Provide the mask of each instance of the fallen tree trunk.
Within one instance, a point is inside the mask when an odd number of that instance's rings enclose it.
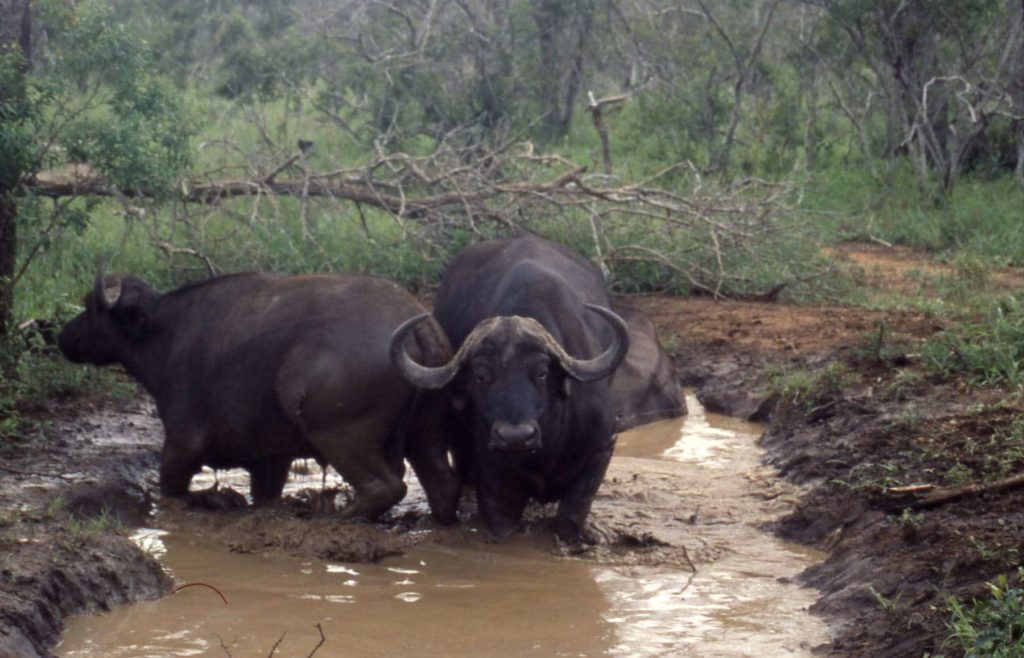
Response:
[[[952,487],[934,487],[930,485],[916,485],[909,487],[890,488],[887,493],[896,494],[897,498],[890,501],[887,505],[890,509],[924,509],[936,507],[969,497],[1014,490],[1024,487],[1024,473],[992,482],[984,483],[974,483]]]

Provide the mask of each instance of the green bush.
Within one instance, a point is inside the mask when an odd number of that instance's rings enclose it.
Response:
[[[1019,568],[1012,582],[1004,575],[1000,575],[995,582],[985,584],[992,597],[983,600],[973,599],[967,605],[950,598],[948,602],[951,617],[947,625],[948,631],[945,646],[963,652],[967,658],[1009,658],[1024,655],[1024,590],[1021,586],[1024,575],[1024,568]]]

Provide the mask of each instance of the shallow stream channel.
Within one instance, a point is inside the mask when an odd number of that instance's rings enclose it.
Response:
[[[456,528],[439,528],[427,519],[423,497],[410,474],[410,494],[382,525],[333,523],[328,512],[299,519],[292,510],[223,512],[159,509],[148,528],[135,530],[136,543],[159,559],[180,589],[158,601],[127,605],[105,614],[71,619],[55,653],[60,656],[392,656],[396,655],[551,656],[806,656],[829,637],[825,623],[807,612],[817,593],[797,585],[795,576],[824,556],[774,538],[763,526],[787,511],[799,492],[760,463],[759,426],[705,413],[695,398],[688,395],[689,416],[655,423],[620,434],[615,456],[590,517],[600,544],[579,556],[559,551],[543,521],[553,510],[536,508],[523,531],[501,544],[492,543],[477,527],[472,504],[466,504],[462,522]],[[383,537],[400,547],[371,562],[350,561],[322,546],[305,552],[306,536],[359,527],[368,533],[359,540],[372,543]],[[307,495],[324,487],[320,470],[312,463],[292,478],[285,496]],[[194,490],[214,484],[248,491],[245,473],[222,472],[195,478]],[[328,475],[327,488],[340,483]]]

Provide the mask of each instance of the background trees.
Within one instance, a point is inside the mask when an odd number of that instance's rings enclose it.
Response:
[[[927,0],[547,0],[531,3],[508,0],[203,0],[105,3],[47,0],[32,4],[30,58],[20,54],[20,21],[5,20],[2,201],[9,210],[5,245],[18,244],[14,258],[1,258],[0,317],[11,316],[11,291],[25,280],[34,292],[14,313],[20,317],[58,312],[41,306],[65,285],[44,279],[70,280],[93,268],[97,251],[116,252],[126,265],[172,279],[220,269],[373,269],[411,283],[428,281],[446,254],[468,240],[525,226],[555,233],[600,260],[618,285],[748,295],[815,279],[814,248],[797,255],[782,244],[831,231],[919,243],[933,248],[967,244],[979,235],[956,212],[916,223],[886,223],[894,193],[900,207],[949,207],[964,174],[974,182],[1024,176],[1024,8],[1015,0],[946,3]],[[1007,261],[1023,239],[1007,224],[996,227]],[[602,97],[620,101],[600,107],[608,157],[587,112]],[[26,2],[3,3],[4,16],[29,16]]]

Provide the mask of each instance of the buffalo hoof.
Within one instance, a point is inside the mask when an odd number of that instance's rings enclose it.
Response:
[[[504,519],[497,520],[490,520],[486,522],[487,531],[494,542],[499,543],[503,541],[517,529],[517,523]]]
[[[375,521],[405,497],[407,487],[400,479],[390,485],[381,483],[368,486],[356,491],[353,499],[338,512],[338,516],[344,519],[361,519],[371,521]]]
[[[428,501],[433,518],[439,523],[443,525],[452,525],[456,523],[458,519],[457,513],[458,509],[458,504],[462,494],[462,485],[453,480],[450,486],[445,486],[445,491],[439,492],[432,497],[428,491]]]
[[[553,530],[555,535],[558,540],[570,546],[581,546],[580,553],[588,545],[596,545],[598,542],[596,535],[586,528],[581,528],[581,526],[574,521],[563,517],[555,518]]]

